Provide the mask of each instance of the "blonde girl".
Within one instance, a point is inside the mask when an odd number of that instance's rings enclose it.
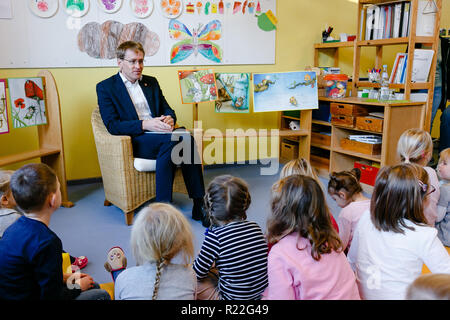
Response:
[[[436,227],[438,231],[438,236],[445,246],[450,246],[450,148],[447,148],[441,151],[437,169],[438,174],[441,180],[440,183],[440,196],[439,201],[437,205],[437,211],[438,213],[436,221]]]
[[[140,211],[131,231],[131,245],[137,266],[125,269],[117,277],[115,283],[115,298],[121,300],[135,300],[139,299],[150,300],[191,300],[195,299],[196,279],[190,264],[194,258],[193,237],[190,225],[182,213],[171,205],[163,203],[153,203]],[[171,264],[172,259],[179,254],[185,264]]]
[[[405,299],[407,289],[411,282],[421,274],[424,262],[432,273],[450,273],[450,258],[442,243],[438,238],[436,229],[427,225],[423,212],[423,201],[431,189],[429,184],[427,172],[419,165],[409,163],[392,166],[387,166],[380,169],[377,177],[372,196],[370,209],[362,214],[354,234],[352,243],[347,257],[356,274],[362,299],[387,300]]]
[[[268,264],[269,285],[264,295],[265,299],[288,300],[321,300],[360,299],[354,274],[342,250],[341,242],[337,233],[332,226],[322,189],[313,178],[302,175],[292,175],[278,181],[272,188],[271,214],[267,223],[267,238],[272,247],[269,253]]]
[[[435,226],[437,215],[437,204],[440,196],[439,185],[439,181],[435,170],[427,166],[432,157],[433,147],[432,139],[429,133],[421,129],[413,128],[405,131],[400,137],[397,146],[397,153],[403,163],[413,163],[422,166],[427,171],[429,178],[431,187],[430,192],[427,198],[424,202],[424,213],[427,223],[431,226]]]
[[[328,192],[332,199],[336,201],[337,205],[342,208],[342,209],[338,217],[339,235],[345,252],[347,252],[350,246],[355,228],[363,212],[370,208],[370,199],[364,196],[362,188],[359,181],[360,180],[361,172],[359,168],[355,168],[350,171],[332,172],[329,177]]]

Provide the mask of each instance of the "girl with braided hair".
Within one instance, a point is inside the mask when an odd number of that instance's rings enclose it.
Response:
[[[119,255],[108,257],[108,262],[113,270],[124,269],[116,276],[115,285],[115,300],[195,300],[196,278],[191,265],[194,256],[193,237],[190,224],[180,211],[169,204],[161,203],[153,203],[140,211],[131,231],[131,245],[137,266],[125,269],[123,265],[121,269],[118,263],[113,262],[126,261],[122,250]],[[173,264],[172,259],[179,254],[185,264]]]
[[[252,221],[247,221],[246,211],[251,203],[251,199],[247,184],[242,179],[228,175],[221,175],[212,180],[207,189],[205,197],[205,205],[212,225],[207,231],[199,254],[194,263],[194,270],[198,278],[197,299],[202,300],[259,300],[267,284],[267,244],[264,237],[263,232],[258,224]]]

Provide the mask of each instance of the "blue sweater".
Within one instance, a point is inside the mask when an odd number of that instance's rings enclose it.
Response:
[[[82,292],[78,289],[69,290],[63,282],[62,263],[62,244],[58,236],[43,223],[39,221],[22,216],[7,229],[0,240],[0,299],[22,300],[29,299],[73,299]]]

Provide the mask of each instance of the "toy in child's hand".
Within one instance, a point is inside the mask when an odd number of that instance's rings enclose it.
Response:
[[[109,272],[120,270],[126,268],[127,264],[127,260],[123,251],[120,247],[112,247],[108,252],[107,256],[107,260],[104,265],[105,269]]]
[[[333,28],[331,26],[326,29],[328,30],[324,30],[322,33],[322,38],[323,42],[328,41],[326,40],[330,37],[332,30],[333,32]]]

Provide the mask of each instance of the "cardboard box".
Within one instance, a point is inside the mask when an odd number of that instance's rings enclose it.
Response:
[[[382,132],[383,130],[383,119],[375,117],[369,116],[365,116],[361,117],[356,117],[356,128],[359,129],[377,132]]]
[[[357,116],[366,115],[368,114],[368,110],[364,107],[358,105],[342,103],[331,103],[331,114],[338,115]]]
[[[347,150],[365,154],[372,155],[380,155],[381,153],[381,143],[379,144],[372,144],[360,142],[348,139],[349,138],[344,138],[340,140],[340,144],[341,148]]]
[[[345,126],[343,127],[354,128],[355,126],[355,122],[356,118],[352,116],[340,115],[333,115],[332,113],[331,122],[334,125]]]
[[[360,182],[373,186],[374,186],[379,169],[379,168],[357,162],[355,162],[354,165],[355,168],[359,168],[361,171],[361,175]]]
[[[322,134],[318,132],[311,132],[311,143],[313,144],[320,145],[331,146],[331,135],[328,135]]]
[[[297,158],[298,158],[299,152],[298,144],[296,144],[293,142],[289,142],[283,141],[281,144],[281,151],[280,158],[287,160],[291,160]]]

